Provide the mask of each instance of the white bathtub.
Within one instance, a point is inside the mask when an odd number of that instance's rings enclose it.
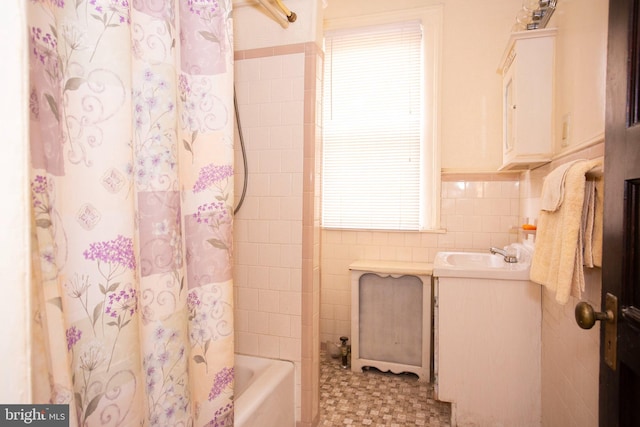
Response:
[[[236,354],[235,359],[234,412],[234,427],[295,427],[295,384],[294,365],[290,362]]]

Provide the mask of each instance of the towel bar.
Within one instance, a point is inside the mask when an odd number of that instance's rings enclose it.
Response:
[[[604,171],[602,167],[597,167],[599,168],[594,168],[594,169],[586,173],[586,177],[587,179],[592,178],[599,178],[603,176],[604,176]]]

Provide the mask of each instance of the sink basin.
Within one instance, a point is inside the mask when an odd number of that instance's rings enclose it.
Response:
[[[502,255],[478,252],[438,252],[435,257],[433,267],[433,275],[437,277],[454,277],[477,278],[512,280],[529,280],[530,260],[530,254],[522,248],[519,248],[518,263],[506,263]]]
[[[464,268],[503,268],[505,263],[503,255],[492,254],[465,252],[448,252],[444,258],[445,263],[450,266]]]

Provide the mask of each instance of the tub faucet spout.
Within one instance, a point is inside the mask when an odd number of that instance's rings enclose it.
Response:
[[[493,254],[499,254],[503,256],[504,257],[504,261],[508,263],[517,263],[518,261],[516,254],[514,252],[507,250],[500,249],[495,247],[491,247],[490,249],[490,253]]]

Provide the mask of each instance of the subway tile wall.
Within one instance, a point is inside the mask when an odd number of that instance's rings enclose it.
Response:
[[[309,427],[316,424],[319,418],[320,324],[320,236],[319,229],[321,130],[322,50],[313,42],[236,52],[236,91],[248,160],[249,182],[244,203],[235,218],[234,229],[235,329],[236,351],[245,354],[293,361],[296,368],[296,426]],[[242,192],[243,164],[238,134],[235,135],[235,153],[236,157],[235,198],[237,203]]]
[[[236,288],[236,348],[241,353],[299,361],[301,312],[300,294],[301,290],[302,236],[302,119],[304,58],[302,54],[251,59],[236,61],[236,91],[250,174],[245,201],[235,219],[234,230],[234,272]],[[236,199],[240,196],[243,177],[241,167],[236,167]],[[236,165],[242,165],[238,146],[236,147]]]
[[[304,47],[293,53],[253,52],[253,56],[236,58],[235,67],[236,93],[249,170],[248,186],[244,203],[234,219],[235,346],[238,353],[293,361],[296,365],[296,412],[299,420],[301,411],[302,288],[303,152],[304,130],[303,119],[305,56]],[[243,171],[240,145],[236,143],[235,197],[237,202],[242,191]]]
[[[443,233],[322,230],[322,284],[320,320],[321,324],[320,335],[322,343],[339,341],[341,335],[351,336],[351,294],[349,264],[362,259],[370,260],[432,262],[437,252],[458,250],[487,251],[492,246],[502,247],[518,240],[517,227],[520,223],[520,186],[518,174],[492,174],[484,176],[462,175],[443,176],[441,192],[441,223]]]

